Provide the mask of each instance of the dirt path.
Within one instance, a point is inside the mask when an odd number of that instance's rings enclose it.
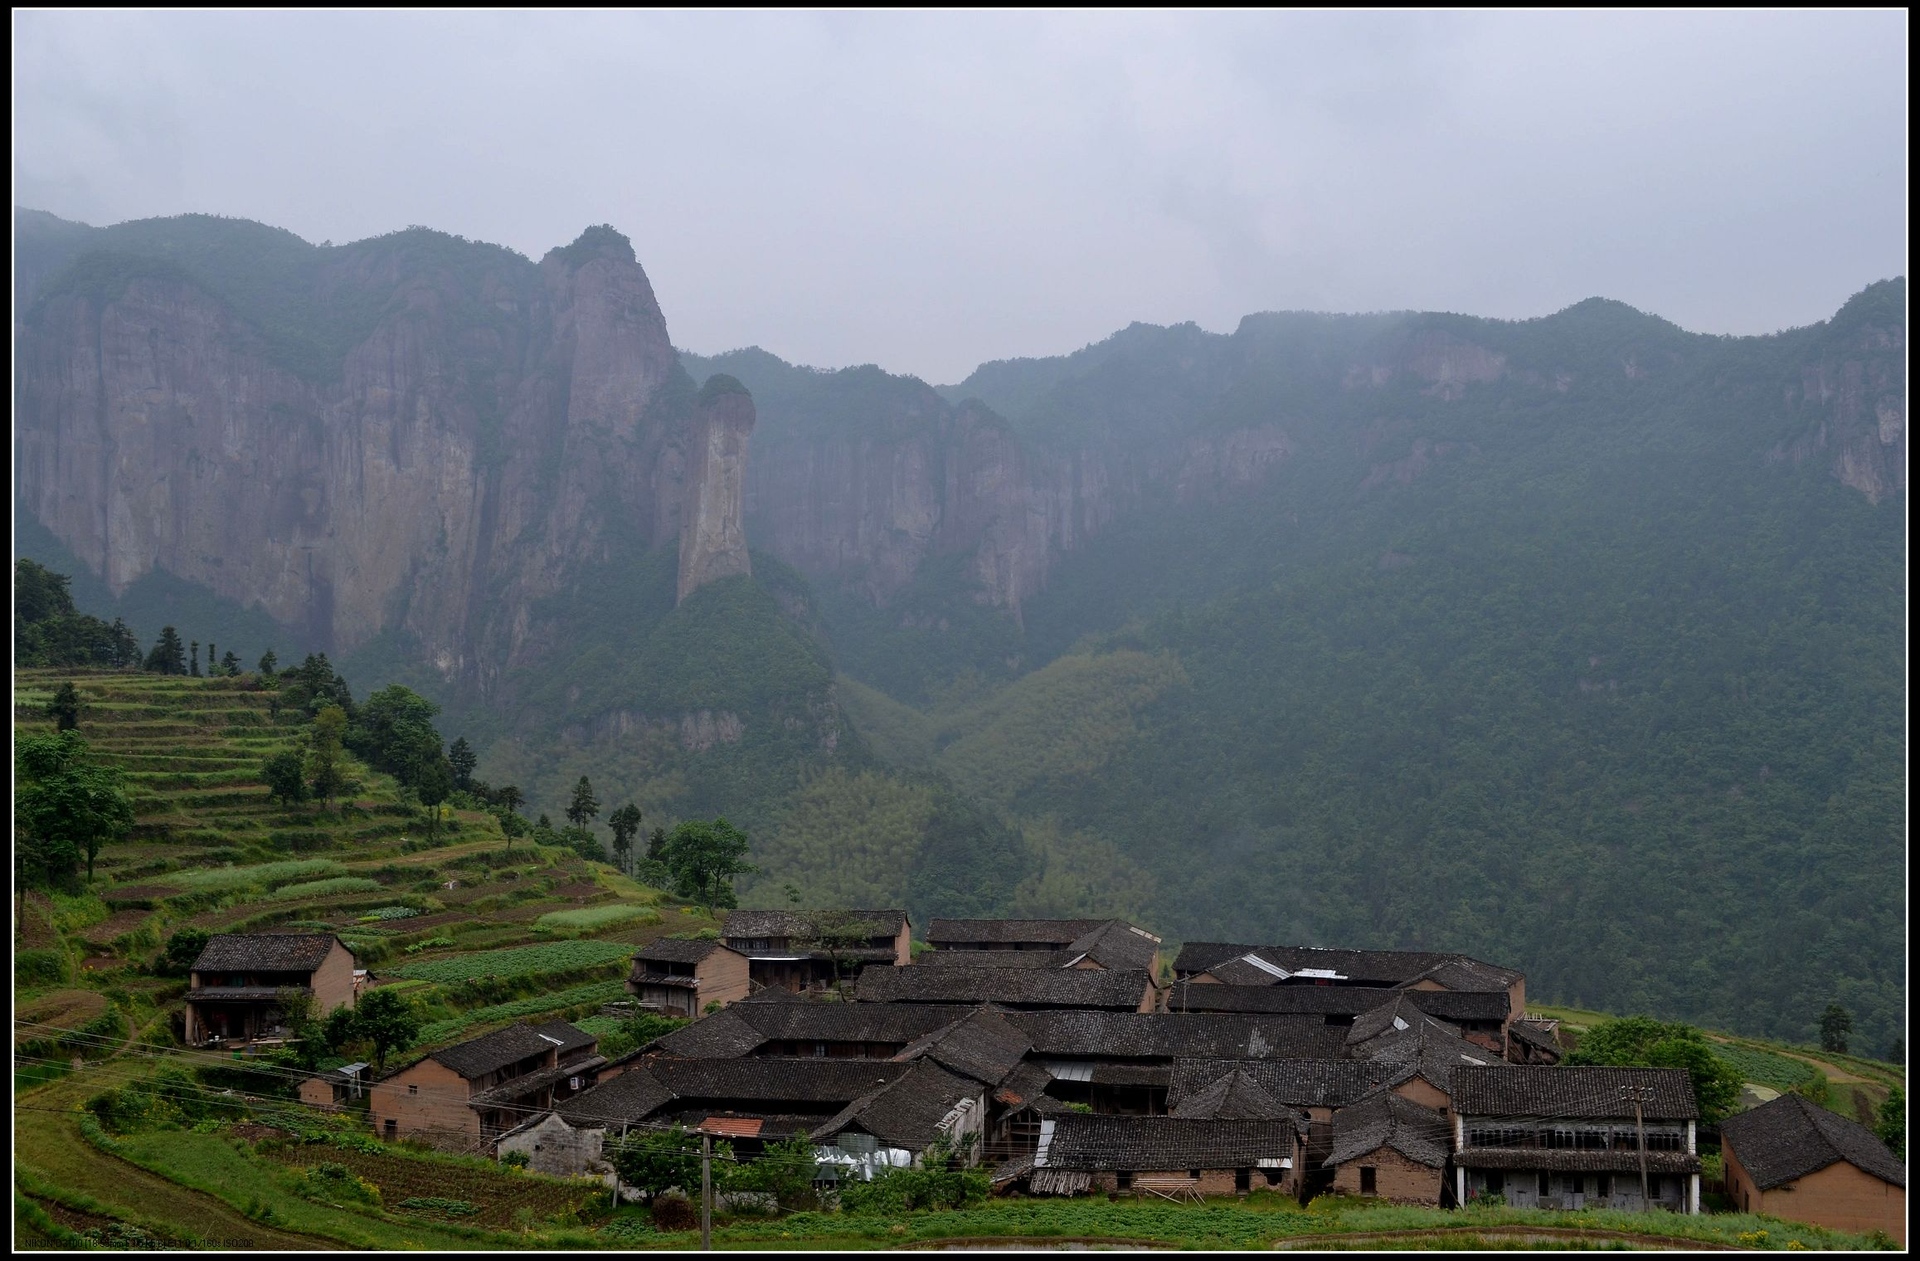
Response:
[[[173,1235],[190,1234],[217,1248],[287,1251],[338,1250],[341,1246],[333,1241],[285,1231],[257,1223],[211,1196],[192,1191],[99,1150],[81,1134],[77,1114],[69,1110],[82,1099],[120,1080],[123,1075],[103,1065],[22,1095],[16,1102],[14,1149],[16,1162],[54,1184],[91,1197],[132,1223]]]

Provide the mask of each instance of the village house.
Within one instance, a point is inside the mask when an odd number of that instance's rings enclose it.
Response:
[[[820,1058],[891,1059],[921,1038],[964,1018],[977,1009],[971,1005],[851,1003],[802,999],[780,990],[767,990],[657,1039],[648,1049],[683,1058],[733,1058],[752,1056]]]
[[[750,959],[750,975],[754,988],[769,987],[793,991],[821,988],[859,975],[869,966],[904,966],[911,962],[911,925],[905,910],[840,910],[801,911],[785,910],[734,910],[727,915],[721,934],[728,947]]]
[[[1396,1203],[1436,1206],[1451,1200],[1445,1177],[1451,1146],[1450,1124],[1444,1115],[1391,1092],[1382,1092],[1340,1111],[1334,1116],[1330,1150],[1319,1165],[1333,1175],[1327,1187],[1336,1194],[1378,1198]]]
[[[746,997],[750,987],[748,958],[714,940],[659,939],[637,949],[626,988],[638,1004],[669,1016],[693,1018],[715,1003],[723,1006]]]
[[[1143,969],[1018,968],[1014,967],[916,967],[871,969],[862,975],[853,994],[857,1002],[968,1004],[993,1002],[1012,1009],[1058,1009],[1151,1012],[1158,1006],[1159,993],[1151,973]]]
[[[607,1059],[596,1054],[597,1039],[563,1020],[538,1025],[517,1024],[438,1051],[372,1085],[368,1091],[370,1120],[377,1134],[389,1140],[408,1136],[451,1149],[472,1150],[490,1146],[495,1139],[562,1102],[592,1089]]]
[[[1725,1120],[1720,1128],[1728,1196],[1739,1210],[1806,1222],[1850,1233],[1886,1232],[1902,1247],[1906,1246],[1905,1163],[1868,1129],[1791,1093]]]
[[[1515,1023],[1509,994],[1504,990],[1480,991],[1418,990],[1389,988],[1277,984],[1265,985],[1229,985],[1199,977],[1175,982],[1166,999],[1167,1011],[1178,1014],[1220,1012],[1318,1017],[1328,1025],[1350,1026],[1359,1016],[1404,998],[1422,1012],[1459,1028],[1461,1035],[1504,1058],[1514,1058],[1511,1034]]]
[[[1055,1195],[1126,1192],[1175,1200],[1196,1200],[1208,1195],[1243,1195],[1257,1189],[1287,1192],[1303,1156],[1304,1117],[1245,1120],[1069,1115],[1046,1121],[1027,1182],[1033,1193]]]
[[[950,966],[1045,967],[1092,969],[1142,969],[1158,974],[1160,937],[1120,920],[1092,921],[939,920],[934,923],[942,935],[918,961],[919,965]],[[1084,929],[1058,947],[1046,948],[1046,939],[1082,925]]]
[[[364,1097],[367,1084],[368,1063],[360,1062],[312,1074],[302,1081],[297,1092],[303,1104],[327,1110],[339,1110]]]
[[[1635,1210],[1656,1207],[1687,1213],[1699,1212],[1700,1164],[1696,1148],[1697,1106],[1688,1073],[1684,1069],[1510,1066],[1453,1069],[1455,1197],[1462,1204],[1477,1196],[1500,1195],[1510,1205],[1559,1209],[1610,1208]],[[1642,1167],[1646,1170],[1647,1195],[1641,1191]]]
[[[185,1005],[184,1039],[189,1045],[234,1044],[289,1036],[284,1005],[290,993],[311,999],[311,1015],[318,1020],[338,1008],[355,1005],[355,959],[351,950],[332,934],[224,934],[212,937],[191,966]]]
[[[1509,1020],[1525,1014],[1525,974],[1459,954],[1417,951],[1352,950],[1199,942],[1186,944],[1173,963],[1176,980],[1237,986],[1343,986],[1454,992],[1506,992],[1509,997]]]

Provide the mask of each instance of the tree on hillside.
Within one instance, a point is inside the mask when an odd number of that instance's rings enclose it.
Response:
[[[651,862],[664,862],[666,845],[668,837],[665,828],[657,826],[650,835],[646,858]]]
[[[311,717],[328,705],[338,706],[350,721],[356,709],[347,682],[335,672],[324,653],[308,655],[299,666],[279,673],[280,697],[285,704]]]
[[[195,677],[202,677],[199,663],[199,641],[191,641],[190,650],[190,676]]]
[[[453,774],[445,758],[437,758],[418,773],[414,787],[422,804],[429,812],[429,837],[437,836],[441,807],[453,791]]]
[[[1876,1134],[1901,1160],[1905,1159],[1905,1102],[1903,1089],[1899,1086],[1893,1086],[1888,1097],[1878,1108],[1874,1130]]]
[[[262,765],[261,780],[269,788],[269,800],[278,800],[289,807],[307,799],[307,786],[302,756],[296,750],[284,750],[267,758]]]
[[[701,1169],[701,1141],[695,1136],[677,1124],[668,1130],[635,1129],[616,1142],[609,1144],[606,1157],[617,1173],[621,1183],[640,1191],[650,1199],[672,1189],[698,1195]],[[730,1144],[720,1141],[713,1144],[712,1159],[723,1170],[731,1167],[732,1151]]]
[[[220,665],[221,673],[228,677],[237,677],[241,672],[240,661],[234,651],[230,650],[222,656]]]
[[[344,775],[340,766],[347,719],[343,710],[337,705],[326,705],[315,716],[309,738],[307,765],[313,795],[328,804],[345,788]]]
[[[55,721],[57,731],[71,731],[77,728],[82,708],[79,696],[71,680],[62,683],[46,706],[44,712]]]
[[[1713,1124],[1730,1114],[1737,1102],[1744,1082],[1738,1070],[1715,1054],[1701,1031],[1682,1023],[1668,1023],[1637,1016],[1606,1021],[1587,1031],[1564,1062],[1573,1064],[1683,1068],[1688,1070],[1702,1120]]]
[[[1830,1003],[1825,1010],[1819,1023],[1822,1050],[1846,1054],[1848,1048],[1849,1036],[1852,1031],[1852,1019],[1845,1007],[1837,1003]]]
[[[219,677],[219,670],[215,643],[211,639],[208,643],[207,660],[207,673],[209,677]]]
[[[599,804],[594,795],[589,778],[583,774],[575,785],[570,803],[565,812],[566,817],[576,827],[587,828],[599,812]]]
[[[170,675],[186,675],[185,647],[175,628],[171,626],[165,626],[145,660],[143,667],[146,671]]]
[[[736,876],[758,870],[744,861],[749,845],[747,836],[721,817],[712,821],[688,820],[678,825],[669,836],[663,848],[663,859],[680,895],[712,908],[730,908],[738,905],[731,880]]]
[[[262,656],[257,664],[257,672],[265,679],[274,679],[277,666],[277,657],[270,647]]]
[[[69,874],[83,855],[88,882],[92,881],[95,859],[103,844],[127,835],[133,824],[133,811],[118,770],[91,764],[88,743],[71,730],[48,737],[25,737],[16,746],[17,785],[14,799],[16,826],[25,836],[26,863],[54,881]]]
[[[369,766],[393,775],[402,784],[417,788],[420,780],[434,764],[444,762],[441,738],[432,721],[439,712],[438,705],[397,683],[372,693],[353,713],[346,745]]]
[[[503,832],[506,836],[507,848],[510,849],[512,840],[521,826],[517,817],[517,811],[525,802],[524,796],[517,785],[504,785],[495,795],[495,801],[502,811],[500,816]]]
[[[631,875],[633,866],[633,840],[641,825],[642,813],[636,804],[630,802],[614,810],[609,816],[609,825],[613,834],[612,852],[617,866],[624,872]]]
[[[419,1014],[412,1004],[400,994],[390,989],[375,988],[362,995],[354,1009],[353,1024],[354,1033],[371,1044],[375,1058],[376,1072],[383,1071],[385,1059],[389,1053],[404,1050],[418,1038],[421,1026]]]
[[[473,773],[477,766],[477,757],[468,741],[463,736],[456,739],[448,750],[447,757],[453,776],[453,782],[456,789],[463,792],[471,792],[473,785]]]
[[[158,968],[162,975],[180,977],[188,976],[192,965],[204,950],[211,936],[207,929],[187,927],[176,931],[170,936],[158,961]]]
[[[109,625],[95,617],[77,612],[68,589],[69,578],[23,558],[15,563],[15,666],[61,668],[85,665],[116,668],[140,665],[142,656],[135,639],[120,618]]]

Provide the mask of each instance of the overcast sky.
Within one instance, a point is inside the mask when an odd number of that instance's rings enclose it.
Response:
[[[539,255],[604,221],[631,236],[679,345],[706,353],[752,344],[822,367],[867,362],[949,383],[987,359],[1067,352],[1137,320],[1229,330],[1252,310],[1444,309],[1512,318],[1545,314],[1593,294],[1618,298],[1699,331],[1753,333],[1819,320],[1867,282],[1906,271],[1907,23],[1905,13],[856,14],[14,13],[14,201],[96,224],[196,210],[252,218],[336,243],[418,223]]]

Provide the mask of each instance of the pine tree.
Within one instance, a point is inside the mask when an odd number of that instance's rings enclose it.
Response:
[[[219,677],[218,659],[216,653],[216,644],[212,641],[208,641],[207,664],[207,673],[209,677]]]
[[[76,730],[81,710],[80,698],[71,680],[63,682],[45,708],[46,714],[55,720],[57,731]]]
[[[201,677],[201,673],[199,661],[199,641],[191,641],[190,677]]]
[[[447,752],[447,760],[453,775],[453,784],[456,790],[464,792],[470,791],[473,784],[472,775],[477,765],[477,756],[463,736],[456,739]]]
[[[237,677],[241,672],[241,664],[235,653],[230,650],[221,658],[221,672],[228,677]]]
[[[183,675],[187,673],[185,646],[173,626],[164,626],[159,638],[145,659],[144,667],[147,671],[169,675]]]
[[[260,675],[264,678],[270,679],[274,677],[277,664],[277,657],[270,647],[259,660],[257,668]]]
[[[599,804],[593,793],[589,778],[583,774],[575,786],[571,802],[565,812],[566,816],[575,826],[584,828],[588,827],[599,812]]]
[[[1844,1007],[1837,1003],[1830,1003],[1819,1021],[1822,1050],[1845,1053],[1848,1049],[1848,1039],[1852,1029],[1851,1017]]]
[[[609,824],[613,832],[613,854],[617,866],[624,872],[632,875],[633,839],[641,825],[642,813],[636,805],[631,802],[614,810],[609,817]]]

